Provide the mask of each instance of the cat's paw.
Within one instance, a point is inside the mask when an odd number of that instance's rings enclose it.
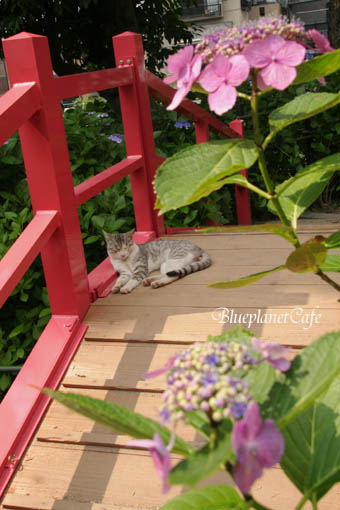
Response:
[[[157,281],[153,281],[151,284],[151,287],[154,289],[164,286],[164,283],[159,280],[155,280]]]
[[[152,278],[145,278],[142,283],[143,283],[144,286],[150,286],[152,281]]]
[[[112,294],[115,294],[120,292],[120,287],[113,287],[111,291]]]
[[[124,287],[120,289],[120,293],[123,294],[127,294],[131,292],[132,291],[128,288]]]

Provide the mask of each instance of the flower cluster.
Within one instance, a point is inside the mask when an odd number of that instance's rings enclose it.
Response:
[[[185,412],[190,411],[201,410],[205,412],[211,421],[219,422],[224,418],[230,418],[238,419],[242,417],[251,398],[248,385],[242,378],[251,365],[257,362],[247,345],[234,342],[208,342],[203,344],[198,343],[177,356],[172,362],[173,367],[169,372],[167,379],[167,388],[163,395],[164,404],[161,410],[160,415],[165,422],[184,418]]]
[[[307,31],[299,21],[287,21],[283,16],[274,19],[263,18],[255,23],[223,30],[206,36],[196,47],[187,46],[174,55],[170,56],[168,62],[168,71],[171,75],[164,78],[166,83],[177,81],[177,90],[168,109],[172,110],[176,108],[187,94],[196,80],[209,93],[208,100],[210,109],[219,115],[231,109],[235,105],[237,94],[236,87],[245,81],[249,76],[254,84],[261,90],[272,88],[284,90],[293,82],[297,74],[296,67],[303,62],[306,54],[306,48],[311,48],[308,41],[313,41],[315,50],[322,53],[334,50],[326,38],[315,29]]]

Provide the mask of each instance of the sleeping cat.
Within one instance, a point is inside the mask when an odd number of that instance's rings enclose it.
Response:
[[[106,241],[108,254],[114,268],[119,274],[111,293],[120,293],[125,294],[129,293],[141,283],[146,286],[150,286],[156,288],[166,285],[186,275],[206,268],[210,266],[212,262],[209,254],[194,244],[189,241],[179,240],[168,240],[152,241],[142,245],[134,244],[133,237],[134,230],[129,232],[121,234],[110,234],[103,231]],[[160,274],[149,276],[151,272],[160,269]]]

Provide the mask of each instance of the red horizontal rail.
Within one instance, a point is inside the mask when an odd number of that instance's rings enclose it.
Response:
[[[104,70],[82,73],[55,78],[57,96],[60,100],[98,91],[117,87],[119,86],[131,84],[133,80],[133,71],[131,67],[122,67],[118,68],[112,68]]]
[[[176,110],[187,118],[194,121],[202,121],[209,125],[210,129],[215,132],[224,134],[226,136],[232,138],[238,138],[239,134],[209,113],[198,105],[194,103],[187,98],[185,98]],[[176,90],[164,83],[161,79],[154,75],[150,71],[146,71],[146,81],[149,88],[150,96],[166,105],[170,104]]]
[[[40,109],[41,105],[40,97],[37,83],[33,82],[31,83],[15,84],[12,88],[0,97],[0,116],[1,120],[0,137],[0,146],[11,136],[16,132],[21,125],[33,116],[36,111]]]
[[[5,255],[0,262],[0,308],[23,276],[42,248],[60,224],[60,219],[57,211],[38,211],[34,217]]]
[[[85,202],[126,176],[141,168],[143,164],[143,160],[142,156],[128,156],[127,158],[116,164],[110,167],[98,174],[75,186],[75,191],[76,205],[78,206]]]
[[[0,497],[20,461],[27,446],[49,403],[50,399],[30,385],[34,384],[37,388],[48,387],[53,389],[57,388],[88,326],[81,324],[79,318],[74,316],[52,316],[52,317],[13,383],[1,403],[0,410]]]

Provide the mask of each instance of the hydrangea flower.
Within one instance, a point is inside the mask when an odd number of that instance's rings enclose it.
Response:
[[[306,50],[304,46],[294,41],[285,41],[280,35],[271,35],[262,40],[257,40],[253,42],[244,49],[243,54],[253,68],[261,69],[258,76],[258,85],[261,90],[270,87],[280,90],[285,90],[294,80],[297,73],[295,67],[301,63],[304,59]]]
[[[173,98],[171,104],[166,108],[169,110],[174,110],[180,103],[190,90],[193,84],[197,79],[201,70],[202,60],[199,55],[194,55],[194,46],[187,46],[175,54],[170,56],[168,60],[168,71],[172,74],[164,79],[165,83],[171,83],[177,80],[177,90]]]
[[[261,359],[267,361],[276,368],[281,371],[285,371],[289,370],[291,364],[290,361],[285,358],[288,350],[283,346],[277,343],[265,343],[255,337],[251,339],[252,345],[256,352],[262,353],[263,358]]]
[[[147,377],[161,375],[168,369],[167,386],[162,398],[164,403],[159,414],[163,423],[183,419],[187,411],[203,410],[211,421],[216,423],[226,418],[238,419],[242,417],[251,398],[248,384],[243,378],[250,366],[257,362],[248,345],[236,342],[221,341],[215,342],[197,343],[185,351],[170,358],[164,368],[146,374]]]
[[[227,58],[221,55],[217,55],[212,63],[205,68],[201,74],[199,82],[203,88],[209,92],[208,101],[211,110],[220,115],[233,108],[237,97],[236,86],[240,85],[248,76],[250,67],[246,59],[241,55],[237,55]]]
[[[175,128],[181,129],[186,128],[184,129],[189,129],[191,127],[191,123],[187,121],[177,121],[174,125]]]
[[[135,446],[148,449],[150,453],[152,459],[158,475],[162,481],[162,492],[164,493],[168,492],[170,488],[167,479],[169,473],[171,469],[171,463],[170,452],[174,444],[175,437],[173,433],[168,446],[165,445],[162,439],[158,433],[155,433],[153,439],[153,440],[144,439],[138,440],[132,440],[127,443],[128,446]]]
[[[316,29],[309,29],[306,34],[308,38],[312,39],[315,45],[317,50],[322,53],[326,53],[328,52],[335,51],[335,49],[330,46],[330,43],[328,39]]]
[[[263,468],[274,466],[280,459],[284,451],[284,441],[281,433],[274,423],[272,419],[261,420],[258,403],[254,402],[250,402],[243,419],[235,423],[232,432],[232,446],[237,459],[233,472],[234,479],[240,490],[245,494],[249,493],[251,486],[257,478],[261,478]]]
[[[113,134],[108,137],[110,140],[116,143],[122,143],[124,139],[125,138],[123,134]]]

